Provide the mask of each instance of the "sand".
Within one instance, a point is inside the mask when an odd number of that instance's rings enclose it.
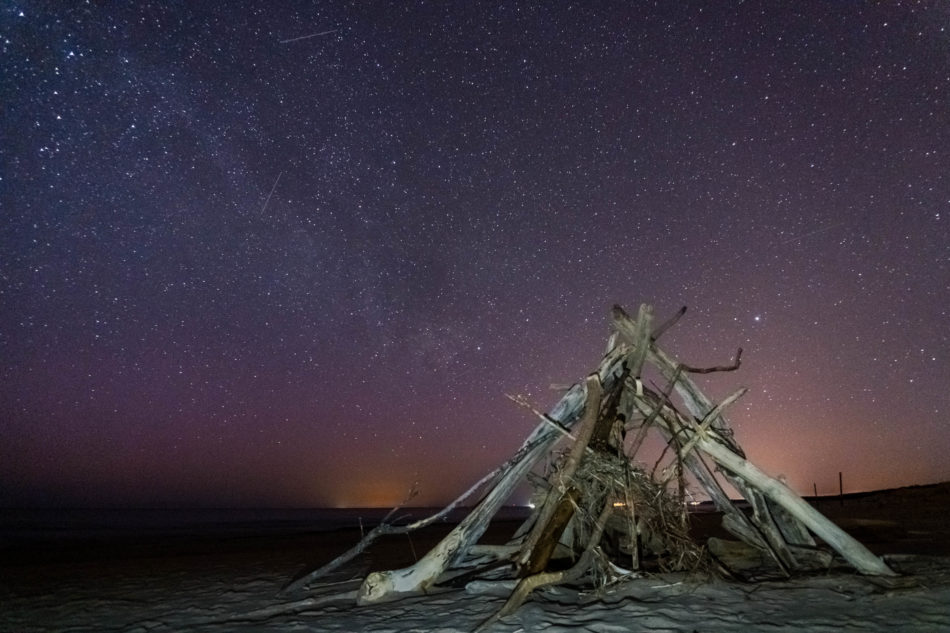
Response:
[[[277,592],[290,578],[335,556],[360,538],[356,530],[268,537],[147,539],[122,543],[98,543],[6,552],[0,562],[0,631],[24,632],[203,631],[216,633],[230,631],[471,631],[500,607],[512,586],[482,582],[390,604],[356,608],[353,599],[362,576],[370,570],[404,566],[433,545],[450,526],[436,526],[408,537],[389,537],[323,584],[302,595],[277,597]],[[950,631],[950,533],[945,516],[950,498],[950,483],[850,497],[842,507],[837,499],[821,500],[819,508],[865,542],[903,575],[895,579],[863,578],[843,568],[792,580],[740,583],[676,574],[655,575],[621,583],[594,594],[559,587],[536,595],[516,614],[493,627],[495,631],[603,632],[618,631],[673,631],[711,633],[723,631]],[[517,524],[502,521],[492,526],[487,540],[501,543]],[[712,529],[710,517],[698,520],[701,530]]]

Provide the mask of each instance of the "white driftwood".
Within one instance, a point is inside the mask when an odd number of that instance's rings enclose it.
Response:
[[[412,566],[398,570],[374,572],[367,576],[357,595],[357,603],[362,605],[389,601],[428,590],[449,567],[457,562],[482,535],[491,519],[527,473],[562,435],[548,423],[541,423],[524,442],[514,458],[502,467],[503,473],[493,488],[471,513],[437,545]],[[548,416],[568,429],[579,418],[586,400],[586,388],[577,383],[554,407]],[[602,384],[608,388],[615,379],[615,372],[629,348],[622,345],[615,348],[603,358],[597,372]]]
[[[586,450],[594,432],[598,417],[602,391],[599,377],[595,373],[586,379],[585,384],[587,394],[584,415],[579,425],[576,440],[562,467],[556,473],[557,480],[552,480],[550,489],[534,527],[525,539],[516,563],[520,566],[526,565],[555,513]]]
[[[390,517],[402,506],[394,507],[380,524],[363,537],[357,544],[336,558],[317,569],[306,574],[292,581],[282,588],[280,593],[289,592],[304,588],[317,579],[328,574],[351,560],[364,551],[381,536],[393,534],[408,534],[413,531],[420,529],[446,517],[449,513],[488,482],[492,481],[500,474],[500,468],[485,476],[440,511],[428,517],[403,526],[397,526],[388,522]]]
[[[478,557],[499,560],[508,558],[519,550],[520,545],[515,543],[501,545],[481,544],[474,545],[469,549],[469,554],[474,557]]]
[[[700,424],[694,428],[695,435],[689,440],[678,450],[680,459],[685,459],[686,455],[690,452],[698,441],[698,438],[706,433],[712,423],[721,413],[725,407],[729,405],[747,392],[747,388],[743,387],[729,396],[713,409]]]
[[[638,311],[638,317],[628,342],[634,347],[627,358],[630,375],[636,378],[640,377],[644,363],[647,359],[650,348],[652,322],[653,318],[652,306],[648,304],[641,304]]]
[[[856,569],[863,574],[891,576],[896,575],[879,557],[875,556],[859,542],[839,528],[790,489],[778,480],[765,474],[753,464],[717,442],[702,438],[698,441],[698,448],[722,466],[730,471],[782,507],[835,550]]]

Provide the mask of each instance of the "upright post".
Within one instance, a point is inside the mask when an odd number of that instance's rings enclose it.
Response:
[[[840,504],[843,508],[844,503],[843,492],[843,478],[842,473],[843,472],[839,471],[839,496]]]

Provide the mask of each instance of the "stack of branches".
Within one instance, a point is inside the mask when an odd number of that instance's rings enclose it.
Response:
[[[294,580],[287,589],[300,589],[361,553],[379,534],[408,532],[434,522],[484,486],[487,490],[471,512],[437,545],[410,567],[370,573],[357,592],[358,604],[373,604],[427,592],[448,582],[475,579],[504,567],[520,579],[503,608],[484,627],[515,611],[535,589],[551,585],[604,580],[644,568],[642,563],[650,556],[659,571],[694,570],[706,561],[704,548],[691,541],[688,531],[685,473],[689,472],[723,515],[723,527],[748,546],[769,555],[785,574],[827,567],[832,557],[816,545],[813,533],[862,574],[889,576],[895,572],[850,536],[839,529],[776,478],[769,477],[747,459],[722,412],[745,392],[743,388],[716,405],[704,395],[688,374],[736,370],[741,350],[732,366],[697,368],[675,361],[656,345],[657,338],[680,318],[686,309],[658,327],[653,327],[651,306],[642,305],[635,320],[615,305],[612,322],[615,331],[596,370],[569,389],[548,413],[535,412],[542,420],[511,457],[436,515],[401,528],[382,524],[355,547],[322,568]],[[571,440],[553,472],[541,483],[542,502],[507,546],[476,545],[493,516],[544,456],[550,457],[565,436]],[[672,455],[668,468],[658,470],[663,454],[649,474],[634,462],[650,429],[666,440],[664,455]],[[754,512],[747,516],[727,495],[716,475],[721,475],[746,498]],[[644,386],[642,369],[648,363],[668,382],[665,389]],[[625,441],[625,432],[637,429],[631,441]]]
[[[689,532],[689,520],[686,503],[678,488],[671,490],[669,486],[657,481],[623,455],[603,453],[585,460],[574,474],[574,485],[582,491],[582,497],[594,500],[591,507],[599,507],[609,499],[614,510],[605,527],[605,534],[599,546],[599,552],[613,564],[612,570],[623,569],[628,574],[646,568],[645,558],[650,557],[653,566],[661,572],[706,570],[708,561],[705,549],[694,541]],[[576,512],[574,522],[574,551],[589,540],[594,531],[596,516],[589,510]]]

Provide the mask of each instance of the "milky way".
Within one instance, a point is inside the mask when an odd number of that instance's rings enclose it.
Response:
[[[701,381],[716,398],[748,385],[750,392],[727,412],[752,460],[802,492],[837,492],[839,470],[849,491],[950,479],[950,10],[945,3],[726,3],[363,3],[119,3],[109,6],[4,1],[0,15],[0,122],[0,505],[253,506],[390,505],[418,481],[421,503],[444,503],[508,457],[536,422],[503,396],[521,393],[544,409],[559,397],[548,385],[577,381],[595,366],[607,340],[610,305],[654,304],[660,320],[685,304],[690,312],[662,341],[667,350],[694,366],[727,364],[741,345],[743,368]]]

